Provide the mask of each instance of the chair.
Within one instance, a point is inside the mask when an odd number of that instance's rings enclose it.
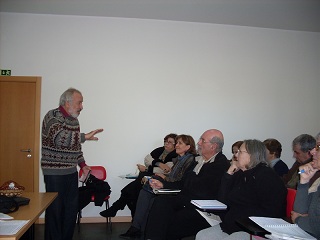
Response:
[[[289,188],[287,188],[288,192],[287,193],[287,202],[286,213],[286,217],[291,218],[291,211],[293,210],[294,202],[296,194],[296,192],[297,190]]]
[[[102,166],[90,166],[91,170],[91,174],[95,176],[97,178],[104,181],[107,177],[107,173],[105,168]],[[77,218],[78,231],[80,231],[80,223],[82,216],[82,212],[83,211],[79,210]],[[104,198],[106,209],[106,211],[109,207],[109,203],[110,195],[109,195]],[[107,223],[107,229],[109,225],[110,226],[110,230],[112,233],[112,224],[111,217],[109,217],[106,219]],[[91,197],[91,202],[94,202],[95,200],[95,196],[93,193]],[[82,175],[84,170],[80,169],[79,174],[79,179]]]

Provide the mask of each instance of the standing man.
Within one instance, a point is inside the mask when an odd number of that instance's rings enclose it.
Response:
[[[45,219],[45,240],[72,240],[78,209],[78,178],[77,165],[86,172],[91,168],[86,165],[81,148],[81,144],[87,140],[98,140],[95,134],[102,132],[104,129],[97,129],[86,134],[80,132],[80,127],[78,117],[83,108],[83,98],[81,92],[73,88],[69,88],[60,97],[59,107],[48,112],[44,118],[42,128],[42,151],[41,166],[44,176],[46,192],[58,192],[58,196],[46,210]]]
[[[211,226],[204,217],[205,214],[201,214],[196,210],[194,205],[190,203],[191,200],[202,199],[217,199],[222,177],[230,166],[229,161],[222,152],[224,141],[223,133],[216,129],[210,129],[203,133],[198,142],[198,151],[200,156],[196,158],[197,164],[193,170],[185,174],[181,181],[173,182],[168,182],[162,183],[156,180],[152,180],[149,185],[155,188],[160,188],[181,189],[181,192],[175,196],[159,196],[155,199],[150,212],[146,229],[146,239],[178,239],[189,236],[194,235],[199,231]]]
[[[314,137],[308,134],[301,134],[294,139],[292,143],[293,156],[296,160],[292,167],[291,168],[288,173],[283,176],[283,180],[287,187],[290,188],[296,189],[299,181],[299,176],[298,172],[299,166],[303,165],[312,161],[312,156],[310,152],[316,145],[316,141]]]

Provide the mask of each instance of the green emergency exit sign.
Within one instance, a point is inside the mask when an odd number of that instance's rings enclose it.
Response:
[[[1,74],[0,75],[5,76],[11,76],[11,70],[7,70],[1,69]]]

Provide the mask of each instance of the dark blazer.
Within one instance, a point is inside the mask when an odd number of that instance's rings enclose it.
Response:
[[[186,172],[181,180],[182,181],[170,182],[165,182],[163,188],[176,189],[181,189],[179,196],[183,198],[185,203],[189,203],[193,199],[217,199],[222,177],[225,172],[226,172],[230,165],[229,161],[223,153],[219,152],[212,163],[205,163],[202,167],[198,175],[193,171]]]
[[[177,157],[178,156],[175,150],[174,150],[167,155],[163,161],[159,159],[165,149],[164,147],[160,147],[155,149],[149,154],[155,159],[151,162],[153,163],[148,167],[148,172],[154,173],[153,172],[153,168],[156,167],[156,163],[160,162],[163,163],[172,162],[172,159]]]

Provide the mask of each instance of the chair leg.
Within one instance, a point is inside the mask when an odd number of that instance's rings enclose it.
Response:
[[[111,217],[107,217],[106,219],[107,223],[107,229],[109,226],[111,233],[112,231],[112,224]],[[109,209],[109,200],[106,200],[105,202],[106,206],[106,210]]]

